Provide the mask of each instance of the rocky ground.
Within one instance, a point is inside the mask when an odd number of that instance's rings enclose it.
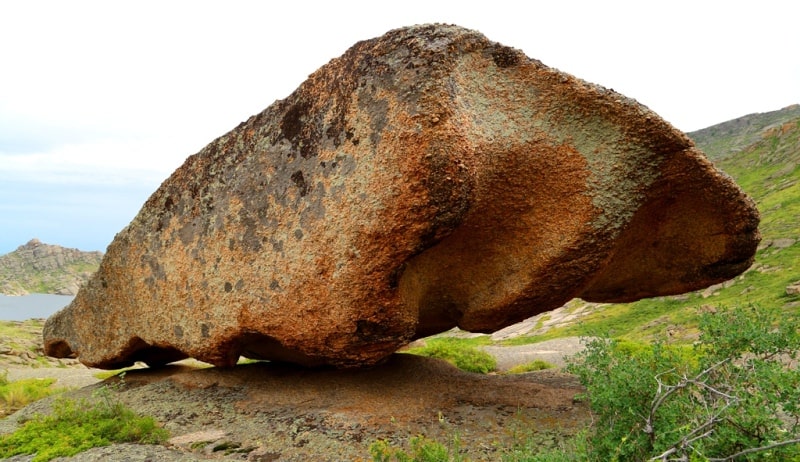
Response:
[[[168,429],[173,437],[165,448],[126,446],[97,450],[77,456],[70,460],[145,460],[148,452],[159,460],[194,460],[201,459],[307,461],[369,460],[369,445],[380,438],[404,446],[412,436],[421,434],[440,441],[450,441],[456,434],[461,439],[463,452],[474,460],[497,460],[503,449],[530,437],[549,447],[584,424],[588,416],[585,405],[575,402],[574,396],[582,390],[573,377],[554,371],[516,375],[485,375],[465,373],[440,360],[398,353],[387,364],[367,370],[343,371],[328,369],[309,370],[295,366],[271,363],[248,364],[225,370],[177,365],[158,370],[144,369],[128,371],[123,379],[115,378],[67,393],[72,398],[97,399],[96,391],[103,386],[112,391],[113,397],[143,414],[152,415]],[[12,431],[20,421],[36,413],[47,412],[52,398],[33,404],[0,422],[0,433]],[[108,459],[109,450],[118,455],[118,459]]]
[[[7,369],[24,369],[45,367],[46,368],[58,368],[79,366],[79,362],[74,359],[58,359],[45,356],[43,351],[42,338],[43,319],[33,319],[22,322],[16,321],[2,321],[0,327],[0,370]]]
[[[153,416],[169,430],[173,438],[165,446],[119,445],[87,451],[68,460],[74,461],[127,460],[187,461],[191,460],[318,461],[370,460],[369,445],[380,438],[398,445],[407,445],[411,436],[422,435],[445,442],[459,436],[462,452],[474,460],[499,460],[503,449],[532,437],[543,447],[551,446],[576,430],[589,419],[586,405],[573,399],[582,390],[574,377],[552,370],[517,375],[465,373],[439,360],[398,353],[387,364],[366,370],[306,369],[289,365],[265,362],[241,365],[227,370],[208,368],[190,361],[157,370],[141,368],[101,382],[94,370],[73,364],[56,367],[36,367],[6,364],[0,367],[7,370],[9,380],[37,377],[57,377],[56,386],[75,388],[65,395],[77,399],[98,399],[97,390],[109,389],[114,397],[142,414]],[[559,364],[565,354],[575,353],[581,346],[575,338],[518,347],[485,347],[497,357],[500,370],[538,358]],[[35,414],[48,412],[54,397],[33,404],[0,421],[0,434],[13,431],[20,422]],[[30,461],[32,456],[19,456],[9,460]]]

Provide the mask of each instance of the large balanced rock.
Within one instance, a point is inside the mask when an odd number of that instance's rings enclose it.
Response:
[[[86,365],[113,369],[140,360],[154,366],[191,356],[217,365],[233,365],[240,356],[346,367],[375,364],[414,338],[457,327],[488,333],[580,297],[590,301],[627,301],[694,290],[731,278],[750,266],[758,241],[758,215],[752,201],[698,151],[687,137],[637,102],[560,72],[472,31],[453,26],[427,25],[394,30],[377,39],[361,42],[311,75],[294,93],[243,123],[190,158],[149,198],[136,218],[112,242],[98,272],[71,305],[49,319],[44,332],[47,354],[59,357],[75,355]]]

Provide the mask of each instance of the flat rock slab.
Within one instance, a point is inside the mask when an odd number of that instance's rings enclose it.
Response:
[[[52,387],[57,388],[81,388],[102,381],[93,375],[103,371],[87,369],[83,367],[60,368],[26,367],[12,367],[5,369],[9,383],[20,380],[51,378],[56,380]]]
[[[394,30],[381,37],[359,43],[315,72],[291,95],[255,115],[186,160],[147,201],[138,215],[111,243],[99,269],[69,307],[49,318],[44,331],[46,353],[58,357],[77,356],[85,365],[111,369],[141,361],[155,366],[190,357],[221,366],[232,366],[240,357],[352,368],[376,365],[409,341],[455,327],[474,332],[492,332],[578,297],[595,302],[619,302],[696,290],[731,278],[750,267],[759,239],[755,204],[725,175],[718,171],[684,134],[635,101],[546,66],[515,49],[492,42],[476,32],[448,25],[423,25]]]
[[[112,378],[100,385],[69,393],[69,397],[91,399],[97,386],[110,385],[112,396],[142,414],[153,416],[171,432],[176,449],[191,453],[221,457],[224,451],[213,453],[201,443],[248,448],[250,453],[274,456],[265,460],[308,461],[370,460],[368,448],[378,438],[407,447],[410,438],[421,434],[445,443],[458,433],[465,455],[472,460],[499,460],[501,451],[523,441],[526,436],[541,438],[544,446],[578,430],[590,419],[585,403],[573,403],[575,395],[583,391],[574,377],[556,372],[535,373],[512,376],[474,374],[461,371],[443,361],[406,354],[395,354],[383,365],[360,370],[309,369],[294,365],[267,363],[241,365],[228,369],[196,369],[178,366],[129,371],[122,381]],[[48,412],[40,405],[25,410],[29,413]]]
[[[497,360],[497,370],[503,372],[507,371],[513,367],[523,365],[538,360],[544,361],[560,368],[567,366],[567,360],[583,350],[585,346],[585,340],[578,337],[566,337],[529,344],[513,346],[483,346],[479,348],[492,355]]]

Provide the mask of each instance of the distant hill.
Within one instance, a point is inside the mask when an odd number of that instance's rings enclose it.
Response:
[[[717,161],[723,160],[745,149],[760,140],[764,132],[768,130],[800,116],[800,104],[794,104],[779,110],[765,113],[750,114],[735,119],[708,127],[688,134],[710,159]]]
[[[651,299],[625,304],[590,304],[576,299],[558,310],[540,315],[526,321],[529,329],[512,328],[493,337],[498,340],[516,337],[511,343],[529,343],[552,338],[604,334],[632,340],[666,339],[689,342],[696,337],[698,313],[738,305],[754,305],[800,312],[800,105],[793,105],[778,111],[749,115],[688,134],[716,165],[732,177],[756,202],[761,215],[762,242],[753,265],[748,271],[732,280],[694,293]]]
[[[90,275],[98,269],[103,253],[98,251],[86,252],[75,249],[42,243],[37,239],[33,239],[27,243],[19,247],[13,252],[0,256],[0,294],[11,295],[24,295],[30,293],[38,293],[68,295],[75,295],[82,284],[87,281]]]
[[[765,240],[762,247],[777,239],[800,239],[800,113],[797,116],[770,124],[759,133],[755,142],[731,155],[725,156],[716,162],[719,167],[734,178],[738,184],[754,198],[762,215],[760,229]],[[800,259],[795,260],[800,264]]]

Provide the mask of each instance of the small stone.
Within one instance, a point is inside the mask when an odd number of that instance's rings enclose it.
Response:
[[[790,247],[795,244],[796,240],[791,238],[782,238],[776,239],[771,241],[771,247],[778,249],[782,249]]]

